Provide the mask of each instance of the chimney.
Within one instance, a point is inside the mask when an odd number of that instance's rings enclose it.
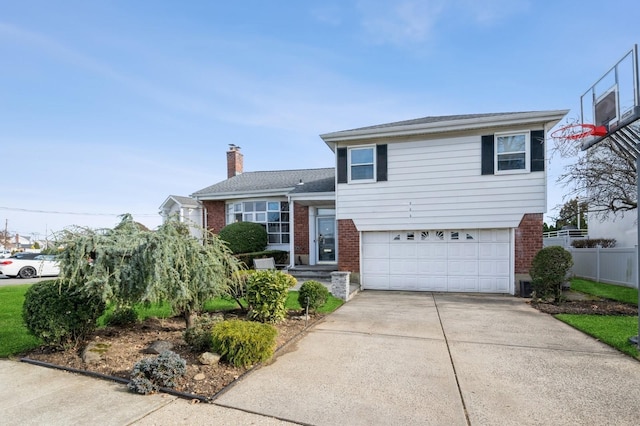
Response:
[[[229,144],[229,150],[227,153],[227,161],[228,179],[242,173],[243,171],[243,156],[240,152],[240,147],[233,144]]]

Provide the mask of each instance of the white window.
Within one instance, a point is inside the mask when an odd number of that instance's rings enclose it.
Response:
[[[496,173],[506,173],[529,172],[529,132],[513,132],[515,133],[495,134],[495,156]]]
[[[376,177],[375,174],[375,146],[365,146],[363,147],[357,147],[349,148],[348,165],[349,163],[349,181],[368,182],[375,181]]]

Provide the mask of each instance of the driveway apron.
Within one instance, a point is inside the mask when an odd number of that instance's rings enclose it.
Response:
[[[557,425],[598,424],[637,425],[640,402],[640,363],[527,305],[523,299],[501,296],[364,291],[310,330],[308,334],[269,365],[252,372],[216,400],[215,404],[303,424],[324,425],[418,424],[425,425],[527,425],[552,424]]]

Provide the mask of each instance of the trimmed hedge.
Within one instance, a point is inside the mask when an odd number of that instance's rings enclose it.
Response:
[[[573,248],[593,248],[597,247],[606,248],[612,248],[616,246],[616,239],[608,239],[600,238],[598,239],[587,239],[573,240],[571,244]]]
[[[268,243],[268,238],[266,230],[264,226],[260,224],[251,222],[237,222],[228,225],[221,229],[218,235],[219,238],[227,243],[227,245],[233,254],[244,253],[249,253],[261,251],[265,249]]]
[[[271,325],[235,319],[221,322],[214,326],[212,333],[213,339],[213,348],[217,353],[221,355],[221,359],[237,367],[247,367],[270,358],[273,354],[276,346],[277,329]]]
[[[67,348],[77,344],[96,328],[96,321],[105,311],[106,305],[99,297],[86,295],[59,281],[49,280],[35,283],[26,292],[23,307],[23,320],[30,333],[43,341],[45,345],[58,348]]]
[[[530,270],[530,275],[532,279],[532,285],[534,292],[536,298],[544,299],[553,298],[557,303],[562,297],[562,285],[566,281],[568,272],[573,264],[573,260],[571,254],[567,250],[560,246],[550,246],[542,249],[534,256]]]

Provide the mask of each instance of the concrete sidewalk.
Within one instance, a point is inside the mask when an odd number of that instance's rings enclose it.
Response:
[[[0,414],[3,424],[125,424],[148,425],[175,424],[254,425],[297,424],[329,425],[390,424],[502,425],[552,424],[556,425],[595,424],[636,425],[640,405],[640,363],[530,307],[521,299],[503,296],[489,296],[365,291],[310,330],[308,334],[271,363],[250,373],[211,404],[195,404],[167,395],[139,396],[128,393],[123,385],[12,361],[0,361]]]

